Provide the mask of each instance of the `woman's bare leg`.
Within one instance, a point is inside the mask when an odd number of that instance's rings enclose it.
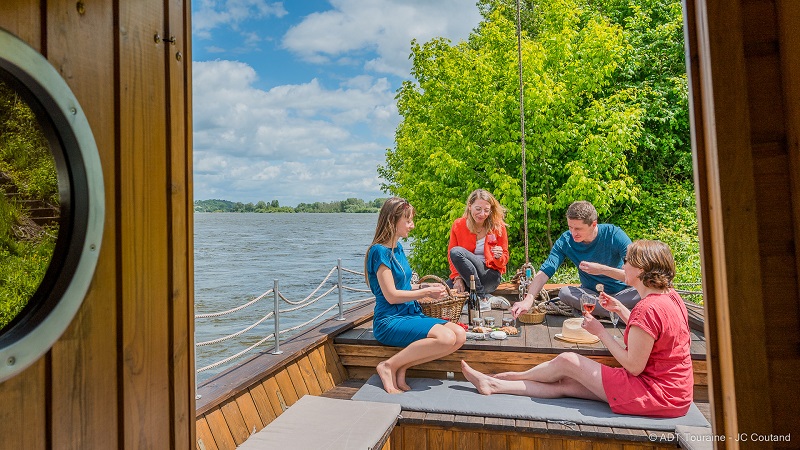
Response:
[[[488,395],[492,393],[506,393],[539,397],[544,398],[567,396],[596,399],[608,401],[602,383],[602,366],[597,362],[585,357],[572,353],[564,353],[559,355],[554,359],[536,366],[524,372],[517,372],[498,374],[493,378],[474,370],[462,361],[462,370],[469,381],[473,383],[481,393]]]
[[[455,331],[438,323],[432,328],[427,337],[412,343],[390,358],[378,364],[376,370],[388,393],[402,393],[398,386],[397,373],[400,368],[416,365],[424,361],[432,360],[451,353],[459,340]],[[405,380],[405,372],[402,373],[401,384],[407,387]]]
[[[428,334],[428,338],[436,338],[437,334],[442,332],[438,327],[443,326],[447,332],[452,332],[455,336],[455,341],[451,347],[443,349],[441,354],[430,355],[428,358],[412,362],[396,370],[396,386],[403,391],[407,391],[411,389],[406,382],[406,370],[412,366],[422,364],[442,357],[450,354],[462,347],[466,340],[466,332],[459,326],[450,322],[440,325],[435,325]],[[445,340],[450,340],[449,335]]]

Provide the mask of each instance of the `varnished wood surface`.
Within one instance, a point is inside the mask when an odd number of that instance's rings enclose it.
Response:
[[[559,340],[554,336],[561,333],[563,322],[569,317],[565,316],[546,314],[544,324],[527,324],[517,321],[517,327],[521,333],[517,336],[510,336],[504,340],[487,339],[483,340],[467,340],[461,350],[472,350],[520,352],[529,353],[559,353],[569,351],[585,355],[606,356],[612,356],[602,342],[591,344],[578,344],[566,342]],[[372,333],[372,322],[370,321],[338,335],[335,339],[336,344],[370,345],[381,346]],[[693,359],[702,361],[706,359],[705,348],[705,339],[702,333],[693,330],[691,351]],[[624,324],[620,321],[616,330],[606,318],[601,320],[611,334],[621,339],[624,328]],[[496,318],[496,325],[501,323],[500,320],[503,314],[502,310],[493,310],[483,313]]]
[[[87,70],[99,61],[112,61],[114,52],[114,38],[112,4],[98,4],[86,9],[84,16],[79,16],[73,2],[61,1],[48,4],[49,17],[61,17],[59,21],[47,20],[47,52],[49,59],[68,83],[79,101],[91,125],[102,165],[106,207],[105,228],[94,280],[84,303],[70,327],[52,349],[52,378],[61,382],[53,383],[52,408],[53,434],[63,440],[63,448],[112,448],[118,444],[118,383],[116,377],[101,374],[117,374],[118,332],[118,300],[114,294],[118,287],[116,258],[118,254],[118,243],[113,232],[118,223],[116,215],[108,212],[117,210],[117,198],[113,195],[118,185],[115,148],[116,131],[113,127],[103,125],[116,123],[117,112],[115,95],[113,64],[106,64]],[[89,408],[82,408],[74,401],[79,397]],[[105,433],[95,432],[97,428],[106,429]]]
[[[335,356],[331,350],[319,349],[321,344],[326,343],[329,334],[335,334],[361,324],[370,319],[372,315],[373,304],[369,303],[349,309],[345,315],[346,321],[339,321],[334,318],[327,320],[281,344],[282,354],[276,355],[266,352],[254,356],[235,367],[225,371],[199,385],[196,392],[202,396],[196,403],[196,413],[197,417],[245,389],[255,381],[272,375],[296,360],[298,369],[304,377],[313,371],[317,377],[306,385],[306,390],[324,392],[343,380],[348,378],[347,373],[336,365]],[[320,368],[326,368],[326,373],[319,373]],[[337,375],[330,374],[335,370]]]
[[[560,353],[569,351],[584,355],[600,363],[615,367],[620,365],[601,342],[590,344],[573,344],[556,339],[555,335],[561,332],[562,323],[567,317],[547,314],[543,324],[531,324],[517,323],[521,335],[503,340],[468,340],[458,351],[436,360],[409,369],[409,377],[445,378],[449,373],[457,379],[464,379],[461,373],[460,361],[464,360],[478,370],[488,373],[496,373],[508,371],[521,371],[550,360]],[[334,347],[351,378],[366,379],[373,375],[377,364],[399,352],[400,348],[381,345],[372,334],[372,322],[368,321],[334,337]],[[705,339],[702,333],[693,330],[691,347],[694,376],[694,400],[707,401],[709,397]],[[621,322],[615,332],[610,322],[605,324],[612,334],[621,338],[623,326]],[[499,309],[484,313],[495,316],[498,324],[503,313]]]
[[[337,358],[325,355],[333,353],[330,341],[324,341],[312,348],[306,348],[263,375],[254,374],[255,378],[250,381],[247,386],[211,404],[205,404],[203,412],[197,415],[197,432],[195,446],[198,450],[212,448],[223,450],[233,450],[253,434],[269,424],[305,395],[323,395],[334,388],[334,381],[339,379],[344,370]],[[324,389],[317,394],[310,394],[315,389]],[[340,379],[339,383],[345,386],[348,381]]]
[[[693,104],[695,174],[700,224],[705,299],[708,315],[709,359],[712,363],[712,403],[715,433],[730,436],[743,432],[783,435],[800,428],[800,416],[781,412],[789,410],[800,389],[800,274],[798,243],[800,236],[800,197],[798,193],[798,161],[800,157],[798,108],[798,62],[799,54],[796,23],[800,18],[800,2],[775,0],[749,1],[694,0],[688,2],[689,67]],[[729,440],[718,445],[733,448],[759,448],[760,443]]]
[[[105,190],[104,232],[95,274],[84,302],[69,327],[50,352],[31,368],[0,386],[0,449],[37,449],[188,448],[194,440],[193,265],[192,261],[191,128],[189,26],[190,5],[182,0],[147,0],[134,2],[9,0],[0,2],[0,27],[13,33],[43,54],[71,88],[88,120],[98,149]],[[154,34],[177,36],[175,46],[154,43]],[[176,49],[186,51],[179,63],[173,56]]]

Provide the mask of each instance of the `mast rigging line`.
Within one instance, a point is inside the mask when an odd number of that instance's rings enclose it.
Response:
[[[522,63],[521,40],[521,13],[520,0],[516,0],[516,22],[517,44],[519,92],[520,122],[521,163],[522,177],[523,205],[523,224],[524,232],[525,266],[530,266],[529,255],[528,218],[527,179],[525,140],[525,123],[524,100],[524,89]]]

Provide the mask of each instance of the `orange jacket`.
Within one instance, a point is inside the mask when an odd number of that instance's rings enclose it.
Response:
[[[473,252],[475,251],[477,242],[477,235],[471,232],[468,228],[466,222],[466,218],[462,217],[455,220],[451,228],[450,238],[447,253],[450,270],[450,279],[453,279],[459,275],[450,259],[450,250],[457,245]],[[490,268],[498,271],[502,274],[505,273],[507,264],[509,259],[508,244],[508,237],[505,225],[499,230],[494,230],[494,233],[497,237],[497,244],[503,248],[502,256],[497,260],[490,250],[490,246],[484,244],[484,254],[486,261],[486,266]]]

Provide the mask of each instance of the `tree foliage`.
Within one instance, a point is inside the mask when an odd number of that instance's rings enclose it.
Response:
[[[451,221],[463,214],[467,194],[477,188],[489,189],[507,209],[512,269],[525,261],[524,247],[522,177],[526,177],[531,262],[542,262],[556,237],[567,228],[563,213],[573,200],[590,200],[597,208],[602,220],[624,224],[631,237],[663,237],[671,245],[687,240],[681,251],[696,252],[696,220],[675,229],[672,218],[694,216],[692,181],[687,95],[680,2],[675,0],[535,0],[523,2],[521,48],[524,88],[526,174],[521,171],[520,123],[515,0],[485,0],[478,3],[484,18],[466,41],[454,45],[441,38],[424,43],[412,42],[412,81],[405,82],[398,92],[398,108],[403,119],[396,131],[395,148],[387,150],[386,164],[379,168],[387,191],[406,198],[418,209],[411,262],[419,272],[446,274],[446,249]],[[675,209],[668,211],[658,207],[662,197]]]
[[[233,212],[280,213],[306,212],[311,213],[377,213],[387,198],[378,198],[368,202],[357,198],[349,198],[342,201],[306,203],[299,203],[297,207],[280,206],[278,200],[273,200],[269,203],[261,200],[255,204],[251,203],[244,204],[240,202],[234,202],[226,200],[213,199],[209,200],[195,200],[194,205],[195,212]]]
[[[30,213],[24,205],[24,200],[52,206],[56,210],[59,200],[57,173],[49,145],[32,110],[13,88],[0,80],[0,330],[22,311],[36,291],[48,268],[54,248],[57,226],[45,227],[37,225],[30,220]]]
[[[484,20],[467,41],[453,46],[441,39],[412,46],[414,83],[406,82],[399,91],[398,104],[403,120],[396,133],[396,147],[388,152],[386,165],[380,169],[390,191],[409,199],[419,210],[412,261],[421,271],[443,273],[446,265],[441,248],[446,248],[450,223],[463,213],[466,194],[477,187],[489,189],[507,209],[507,221],[512,243],[519,244],[523,239],[520,128],[515,25],[505,4],[490,3],[483,6]],[[562,228],[553,218],[553,214],[561,215],[571,201],[580,198],[592,201],[601,213],[607,213],[614,204],[636,200],[638,189],[628,171],[628,155],[634,152],[642,129],[642,109],[630,100],[633,94],[629,89],[609,90],[615,74],[622,69],[626,48],[621,27],[598,13],[586,12],[576,0],[560,0],[540,3],[534,39],[527,35],[522,44],[523,78],[525,85],[525,121],[529,227],[533,256],[542,257]],[[511,264],[524,262],[524,249],[515,244],[511,250]]]

